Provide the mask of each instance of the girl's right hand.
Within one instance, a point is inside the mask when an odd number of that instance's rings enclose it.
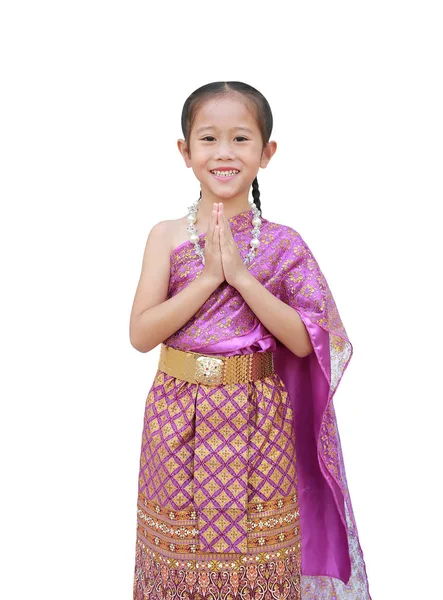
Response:
[[[213,205],[212,215],[209,220],[207,232],[205,238],[204,256],[205,262],[203,272],[204,275],[210,278],[220,285],[225,279],[222,262],[220,247],[220,242],[219,227],[217,223],[217,215],[218,209],[216,204]]]

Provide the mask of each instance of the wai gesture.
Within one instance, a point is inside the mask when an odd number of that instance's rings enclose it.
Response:
[[[208,230],[209,238],[207,235],[205,246],[205,267],[208,273],[216,272],[219,275],[229,284],[235,287],[239,280],[249,273],[244,263],[232,234],[228,220],[225,215],[223,203],[214,203],[214,207],[212,213]]]

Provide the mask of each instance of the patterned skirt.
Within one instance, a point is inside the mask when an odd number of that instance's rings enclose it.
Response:
[[[166,373],[159,368],[146,400],[141,446],[137,514],[136,556],[133,588],[134,600],[156,600],[189,599],[196,600],[273,599],[300,600],[301,540],[299,526],[295,441],[292,406],[283,381],[276,372],[251,381],[210,385],[190,382]]]

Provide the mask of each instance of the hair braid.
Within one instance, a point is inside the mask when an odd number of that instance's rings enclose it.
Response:
[[[259,188],[257,177],[256,176],[252,183],[252,194],[254,201],[254,202],[258,209],[259,210],[261,211],[260,193]]]

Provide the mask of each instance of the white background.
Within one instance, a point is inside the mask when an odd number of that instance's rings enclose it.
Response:
[[[15,0],[0,8],[1,282],[1,561],[0,596],[5,599],[124,600],[132,599],[138,473],[144,403],[156,369],[159,349],[141,355],[129,343],[129,317],[147,235],[157,221],[184,216],[199,194],[199,184],[177,151],[182,105],[190,93],[208,81],[241,80],[261,90],[271,105],[278,148],[268,167],[259,171],[263,217],[299,230],[327,278],[355,352],[334,399],[350,489],[373,600],[441,598],[441,500],[436,489],[441,472],[441,220],[436,216],[442,202],[442,23],[438,2],[227,2],[214,6],[206,1],[171,4],[126,1],[26,2]]]

